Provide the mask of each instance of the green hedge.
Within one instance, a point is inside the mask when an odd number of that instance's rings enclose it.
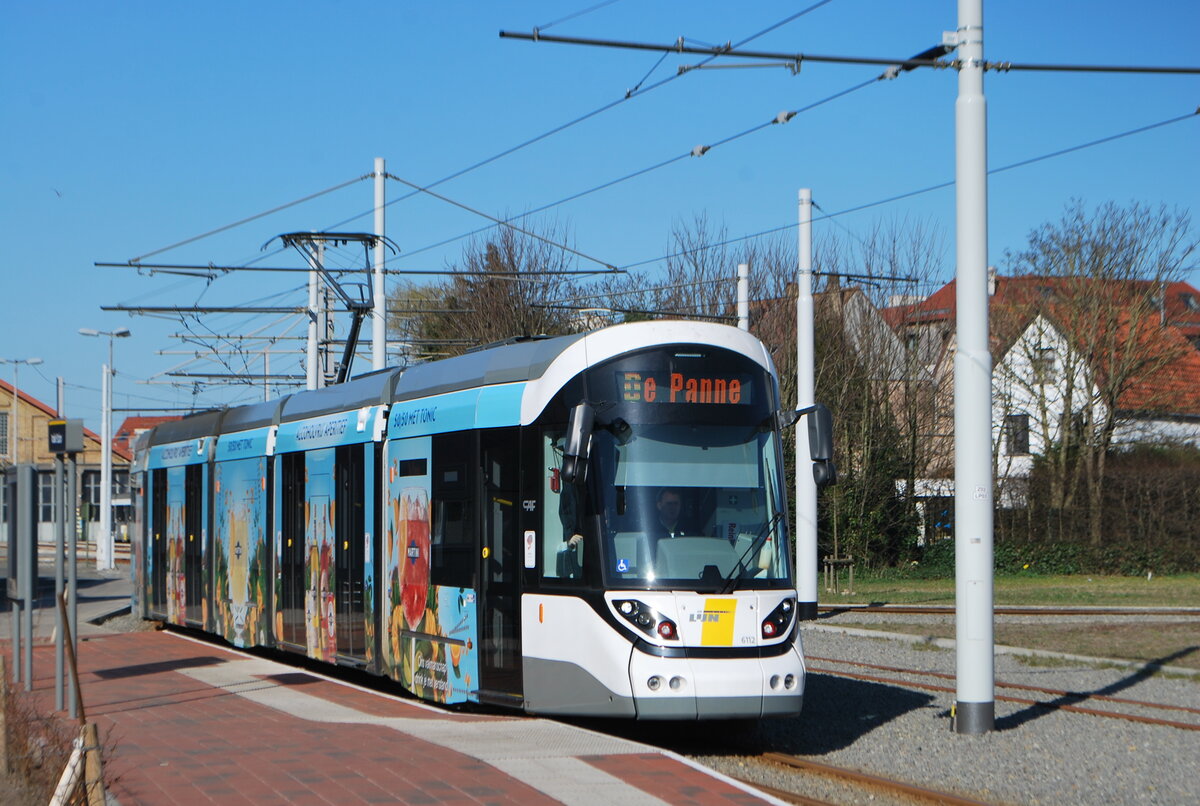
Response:
[[[1164,549],[1123,546],[1105,546],[1094,548],[1082,544],[1059,543],[1016,544],[1003,543],[994,546],[994,567],[996,575],[1065,575],[1072,574],[1129,575],[1191,573],[1200,568],[1200,561],[1195,548],[1181,553],[1171,553]],[[955,569],[955,547],[953,539],[946,539],[924,546],[917,559],[883,573],[908,578],[944,578],[953,576]]]

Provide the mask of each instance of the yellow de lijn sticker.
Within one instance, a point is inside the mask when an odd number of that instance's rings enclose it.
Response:
[[[487,559],[490,555],[490,547],[483,547],[481,552],[482,558]]]
[[[733,646],[736,599],[723,599],[711,598],[705,600],[704,611],[699,615],[702,622],[701,646]]]

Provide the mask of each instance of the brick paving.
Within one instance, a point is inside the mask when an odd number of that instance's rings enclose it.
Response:
[[[425,804],[651,804],[751,804],[772,800],[647,746],[603,736],[549,720],[455,713],[325,679],[314,674],[167,633],[140,632],[89,636],[78,645],[86,716],[97,723],[106,748],[106,775],[120,804],[311,804],[315,806],[382,803]],[[53,706],[53,647],[40,644],[35,651],[35,692],[48,710]]]

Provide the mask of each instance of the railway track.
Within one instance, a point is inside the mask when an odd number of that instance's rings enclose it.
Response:
[[[1200,618],[1200,608],[1158,608],[1064,607],[995,606],[994,613],[998,616],[1117,616],[1144,617],[1179,616]],[[829,615],[837,615],[849,613],[863,613],[909,615],[953,615],[956,608],[952,605],[932,605],[848,604],[844,605],[818,605],[818,612]]]
[[[1185,715],[1200,716],[1200,709],[1193,707],[1137,700],[1090,692],[1073,691],[996,681],[997,688],[1044,694],[1058,698],[1050,701],[1009,695],[995,694],[995,700],[1055,710],[1059,710],[1192,731],[1200,731],[1200,720],[1184,721],[1154,717],[1123,711],[1087,707],[1076,703],[1090,701],[1128,707],[1170,711]],[[860,673],[838,669],[810,665],[808,671],[853,679],[944,693],[955,693],[955,687],[880,675]],[[954,680],[954,675],[937,672],[815,656],[808,656],[812,662],[864,668],[912,677]]]
[[[765,762],[783,766],[810,775],[815,775],[845,783],[856,789],[870,792],[873,798],[877,795],[886,795],[909,802],[944,804],[948,806],[988,806],[985,802],[964,797],[954,793],[924,788],[907,782],[783,753],[767,752],[758,757]],[[832,802],[811,797],[788,790],[766,785],[744,778],[738,779],[779,799],[801,806],[833,806]]]

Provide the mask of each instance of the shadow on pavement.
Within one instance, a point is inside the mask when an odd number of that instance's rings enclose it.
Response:
[[[92,674],[103,679],[117,679],[176,671],[187,668],[218,665],[224,662],[222,658],[211,656],[198,657],[156,662],[94,670]]]

